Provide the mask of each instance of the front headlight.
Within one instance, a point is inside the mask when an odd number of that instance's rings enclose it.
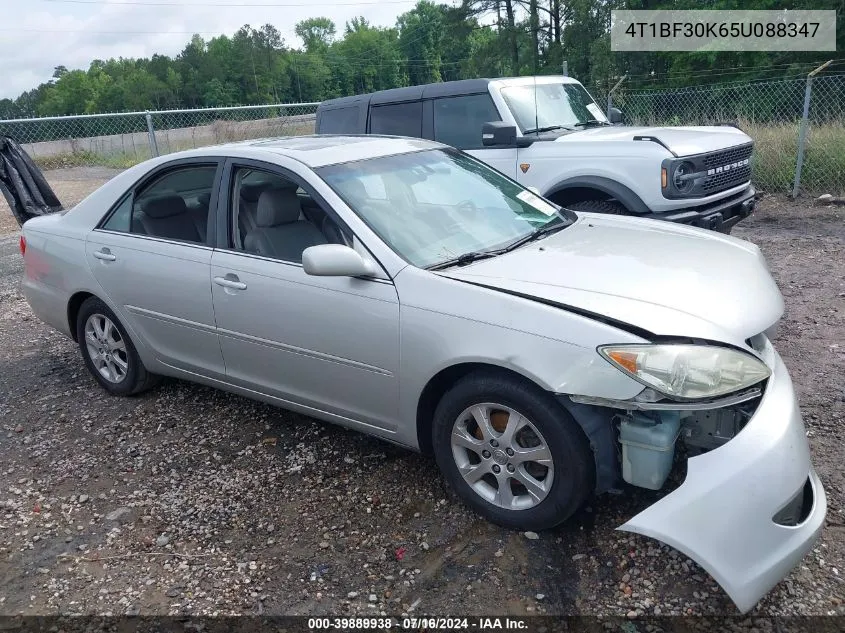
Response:
[[[739,391],[762,381],[771,376],[767,366],[751,355],[728,348],[704,345],[676,344],[659,345],[613,345],[598,347],[599,353],[614,366],[642,383],[671,398],[687,400],[712,398]]]

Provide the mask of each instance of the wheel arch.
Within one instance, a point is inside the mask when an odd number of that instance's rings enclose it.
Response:
[[[77,330],[77,320],[80,308],[85,301],[92,297],[97,297],[93,293],[86,291],[78,291],[71,296],[67,305],[67,314],[68,326],[72,339],[78,343]]]
[[[435,410],[442,397],[451,386],[469,374],[481,371],[497,372],[501,375],[513,377],[531,384],[547,392],[545,387],[529,376],[516,370],[492,363],[480,361],[469,361],[454,364],[443,368],[430,378],[420,393],[417,403],[416,415],[417,439],[419,450],[424,454],[433,454],[432,435],[433,418]]]
[[[605,177],[597,176],[582,176],[576,178],[560,181],[543,193],[545,197],[559,203],[572,202],[590,199],[589,195],[594,192],[602,196],[602,199],[613,198],[619,201],[629,212],[637,214],[650,212],[649,208],[635,192],[623,184]]]

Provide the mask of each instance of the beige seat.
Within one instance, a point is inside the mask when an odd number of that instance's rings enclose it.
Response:
[[[265,190],[258,199],[256,218],[256,227],[247,234],[243,244],[246,251],[287,261],[301,262],[303,250],[311,246],[328,243],[320,230],[307,220],[301,220],[301,207],[295,188]]]

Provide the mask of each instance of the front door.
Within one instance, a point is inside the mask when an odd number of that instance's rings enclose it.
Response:
[[[160,361],[175,368],[223,379],[225,375],[222,355],[216,333],[210,283],[211,246],[207,241],[209,210],[219,165],[214,161],[202,163],[179,161],[158,171],[119,202],[99,227],[89,234],[86,246],[86,255],[91,270],[111,304],[116,307],[127,324]]]
[[[484,123],[502,120],[489,93],[483,93],[446,97],[434,99],[432,103],[433,127],[433,136],[434,140],[456,147],[465,151],[495,169],[514,179],[517,177],[517,148],[486,148],[482,142],[482,128]]]
[[[300,186],[303,182],[294,175],[260,163],[233,164],[227,175],[230,236],[225,248],[214,250],[211,267],[213,302],[229,382],[304,406],[346,418],[353,422],[390,431],[395,429],[398,405],[399,305],[395,288],[389,280],[340,277],[315,277],[306,274],[301,265],[302,252],[309,246],[340,241],[354,243],[355,239]],[[261,189],[255,209],[243,204],[242,188]],[[255,213],[255,217],[239,219],[239,215]]]

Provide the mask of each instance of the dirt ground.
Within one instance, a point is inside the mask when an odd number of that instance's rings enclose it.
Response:
[[[174,380],[142,396],[125,400],[107,396],[85,371],[76,346],[34,319],[19,290],[21,263],[10,213],[0,203],[0,614],[420,614],[578,614],[601,615],[737,614],[735,607],[707,574],[687,558],[654,541],[614,530],[655,495],[633,489],[596,499],[565,526],[532,537],[494,527],[467,510],[446,487],[432,460],[358,434],[235,396]],[[760,244],[785,297],[786,312],[775,343],[790,370],[800,401],[816,464],[830,503],[827,524],[815,549],[752,612],[761,615],[845,615],[845,210],[792,203],[784,198],[767,197],[753,217],[736,228],[735,235]],[[74,203],[111,175],[107,170],[72,169],[46,174],[63,203]]]

